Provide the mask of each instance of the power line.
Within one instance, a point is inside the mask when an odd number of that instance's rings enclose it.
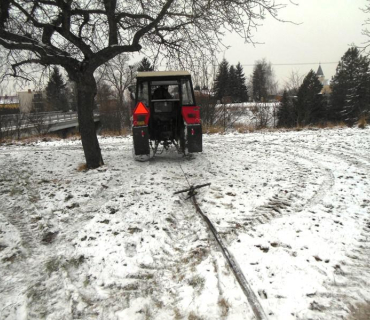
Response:
[[[334,64],[338,64],[338,61],[334,61],[336,62],[310,62],[292,63],[271,63],[272,66],[291,66],[308,65],[325,65]],[[253,64],[241,64],[241,66],[246,67],[252,67],[256,65],[255,63]],[[218,67],[218,64],[213,64],[210,66],[217,67]],[[195,67],[199,67],[199,65],[195,64],[192,65]],[[159,67],[167,66],[168,65],[164,65],[160,64]]]
[[[322,62],[298,63],[271,63],[272,66],[287,66],[304,65],[317,65],[322,64],[320,65],[334,64],[338,64],[337,60],[336,62]],[[255,66],[255,64],[240,64],[243,66]]]

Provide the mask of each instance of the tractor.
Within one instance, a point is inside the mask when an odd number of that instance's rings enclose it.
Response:
[[[134,107],[132,117],[133,146],[135,159],[142,161],[153,157],[157,154],[159,147],[163,150],[168,150],[171,145],[175,147],[180,154],[187,155],[198,152],[202,152],[202,128],[200,116],[200,108],[196,105],[190,72],[186,71],[152,71],[150,72],[138,72],[136,80],[135,109]]]

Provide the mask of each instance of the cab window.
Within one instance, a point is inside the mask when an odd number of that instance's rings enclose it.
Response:
[[[182,104],[185,105],[194,105],[194,104],[191,87],[190,80],[181,80],[182,88]]]
[[[149,102],[148,86],[148,82],[142,82],[138,84],[138,101],[139,101],[143,102],[147,107]]]
[[[179,100],[179,85],[177,80],[160,80],[158,81],[152,81],[151,84],[151,97],[152,101],[159,100]]]

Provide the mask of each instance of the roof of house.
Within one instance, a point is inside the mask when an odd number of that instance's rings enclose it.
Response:
[[[0,105],[17,104],[19,103],[19,99],[18,96],[0,96]]]
[[[317,76],[324,76],[323,70],[322,69],[320,64],[319,67],[316,73]]]
[[[160,77],[177,76],[190,76],[190,74],[188,71],[182,70],[178,70],[180,71],[158,71],[142,72],[138,72],[137,77]]]

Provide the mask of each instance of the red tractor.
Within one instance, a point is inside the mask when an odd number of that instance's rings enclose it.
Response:
[[[202,152],[202,129],[200,115],[200,108],[195,104],[195,100],[190,73],[186,71],[159,71],[157,72],[139,72],[137,76],[135,102],[135,108],[133,112],[133,133],[134,153],[136,160],[144,160],[156,154],[160,146],[167,150],[173,144],[179,152],[185,155],[189,153]]]

